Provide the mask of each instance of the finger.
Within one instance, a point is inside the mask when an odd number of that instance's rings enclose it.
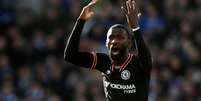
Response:
[[[87,7],[91,7],[95,5],[97,2],[97,0],[92,0],[87,6]]]
[[[121,6],[121,9],[124,14],[127,15],[128,13],[125,7],[123,6]]]
[[[136,4],[134,0],[133,0],[131,4],[132,4],[131,8],[132,7],[131,9],[135,10],[136,8]]]
[[[90,12],[89,15],[92,16],[96,13],[93,12]]]
[[[126,2],[127,12],[129,15],[130,11],[129,2],[127,0]]]
[[[128,4],[130,9],[132,8],[132,1],[130,0],[128,0]]]
[[[140,13],[138,13],[137,17],[138,15],[138,20],[140,18],[142,14]]]
[[[142,14],[140,12],[139,7],[135,1],[135,0],[132,1],[133,7],[136,11],[138,17],[139,19]]]

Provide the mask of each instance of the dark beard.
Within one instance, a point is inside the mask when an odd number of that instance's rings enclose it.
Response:
[[[127,52],[127,48],[122,48],[124,49],[121,49],[118,55],[112,55],[110,52],[110,56],[113,61],[117,61],[120,62],[124,57],[124,56]]]

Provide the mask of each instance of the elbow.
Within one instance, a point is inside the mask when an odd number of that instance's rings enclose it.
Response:
[[[64,55],[64,60],[68,62],[70,62],[72,58],[72,55],[70,54],[73,54],[69,52],[71,51],[69,51],[66,49],[65,48]]]
[[[76,56],[75,53],[71,52],[65,51],[64,56],[64,60],[67,62],[74,64],[76,61],[77,54]]]
[[[66,49],[65,47],[64,56],[64,60],[67,62],[72,63],[72,64],[76,62],[76,58],[78,53],[77,48],[75,49],[74,47],[67,45]]]
[[[64,56],[64,60],[68,62],[71,62],[72,60],[72,55],[71,57],[70,53],[66,53],[65,51]]]
[[[64,60],[69,63],[76,65],[77,65],[77,63],[76,56],[72,54],[68,53],[65,53],[64,56]]]
[[[66,55],[65,53],[64,58],[64,60],[69,63],[73,64],[74,62],[74,61],[71,55]]]
[[[69,49],[71,48],[67,47],[69,45],[67,45],[64,51],[64,60],[68,62],[70,62],[72,58],[73,51]]]
[[[68,61],[69,58],[68,57],[65,53],[64,56],[64,60],[67,61]]]

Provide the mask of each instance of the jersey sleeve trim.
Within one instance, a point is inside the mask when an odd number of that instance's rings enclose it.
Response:
[[[95,69],[97,64],[97,54],[94,52],[92,52],[93,58],[93,62],[91,68],[91,70]]]

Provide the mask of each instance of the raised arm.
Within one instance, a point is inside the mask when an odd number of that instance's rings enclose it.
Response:
[[[151,56],[150,52],[147,47],[143,39],[142,33],[141,35],[139,28],[140,29],[138,21],[140,16],[140,14],[137,6],[135,1],[133,0],[129,0],[125,2],[127,3],[126,4],[125,8],[124,6],[121,7],[126,17],[129,27],[131,31],[134,35],[134,37],[132,41],[134,45],[136,40],[136,44],[138,52],[138,56],[140,60],[141,64],[142,62],[143,67],[149,67],[147,68],[151,67],[152,62],[151,60]]]
[[[94,13],[92,9],[96,2],[96,0],[92,0],[88,5],[84,7],[76,23],[75,24],[75,25],[67,42],[65,50],[64,55],[65,60],[76,65],[82,66],[84,67],[88,67],[90,66],[92,62],[90,61],[93,61],[93,56],[89,53],[79,52],[79,48],[80,38],[82,32],[83,26],[84,28],[84,23],[94,15]]]

